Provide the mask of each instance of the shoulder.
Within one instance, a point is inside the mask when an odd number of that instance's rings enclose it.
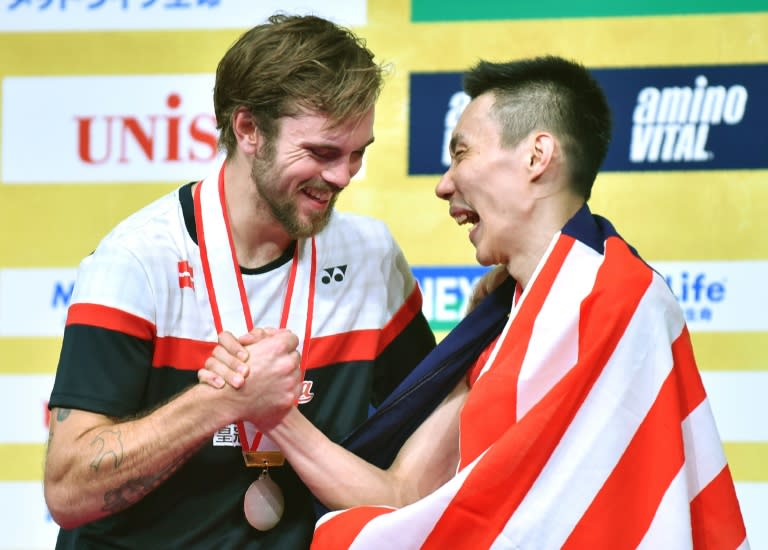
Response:
[[[607,293],[614,307],[620,308],[620,304],[626,303],[628,307],[635,307],[637,312],[657,326],[666,326],[673,332],[678,332],[685,323],[682,309],[664,277],[645,261],[632,246],[619,238],[612,238],[607,243],[606,258],[605,263],[606,275],[603,279],[606,283],[601,286],[611,290]]]
[[[187,231],[179,198],[179,189],[175,189],[150,203],[118,223],[98,244],[93,253],[84,260],[85,264],[101,259],[108,261],[135,263],[139,265],[155,264],[170,257],[178,257],[188,247],[191,240]]]
[[[150,203],[121,221],[102,239],[100,246],[120,244],[126,246],[145,244],[149,241],[155,242],[174,237],[181,218],[181,208],[179,200],[179,189],[175,189]]]
[[[328,225],[317,237],[322,241],[345,241],[351,244],[356,243],[364,247],[367,254],[377,250],[389,250],[397,246],[388,225],[381,220],[365,215],[334,211]]]
[[[382,220],[365,215],[355,213],[334,211],[331,217],[328,228],[334,228],[337,230],[349,231],[355,233],[377,235],[391,235],[390,231],[386,223]]]
[[[81,262],[78,272],[78,286],[81,290],[107,284],[113,281],[115,285],[124,284],[126,280],[132,280],[136,283],[148,284],[152,273],[164,278],[158,271],[158,267],[168,264],[168,269],[176,268],[176,262],[170,262],[166,260],[177,258],[187,238],[178,197],[178,188],[154,201],[126,218],[114,227],[98,244],[95,250]]]

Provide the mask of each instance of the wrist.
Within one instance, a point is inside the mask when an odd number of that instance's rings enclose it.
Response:
[[[222,399],[222,393],[226,388],[219,389],[204,383],[200,383],[190,388],[189,392],[192,404],[196,409],[204,411],[204,415],[201,421],[207,424],[210,423],[208,427],[216,431],[227,425],[232,424],[240,420],[232,407],[230,407],[226,399]]]

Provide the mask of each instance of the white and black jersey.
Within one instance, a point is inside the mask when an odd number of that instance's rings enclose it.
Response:
[[[119,224],[80,265],[68,317],[50,407],[85,410],[120,419],[144,414],[197,382],[197,374],[217,341],[198,248],[191,185],[186,185],[145,207]],[[302,413],[333,440],[340,440],[366,418],[368,414],[434,346],[435,340],[421,311],[421,293],[402,252],[383,223],[367,217],[335,212],[326,228],[316,236],[316,274],[310,342],[300,408]],[[269,471],[286,495],[285,514],[277,527],[264,533],[253,529],[245,520],[242,505],[244,492],[260,471],[245,467],[234,425],[223,428],[177,472],[133,507],[73,530],[61,530],[56,548],[198,548],[203,549],[308,548],[315,520],[312,497],[288,465]],[[254,326],[278,327],[295,244],[278,259],[259,269],[241,269]]]

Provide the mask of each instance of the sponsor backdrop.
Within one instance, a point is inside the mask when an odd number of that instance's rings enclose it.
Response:
[[[77,264],[118,220],[178,185],[203,176],[216,155],[211,93],[216,62],[241,31],[279,9],[319,13],[355,28],[391,69],[377,115],[376,138],[361,176],[343,195],[338,206],[386,219],[403,246],[425,294],[424,310],[440,337],[460,319],[473,284],[481,274],[465,232],[448,217],[446,205],[434,198],[433,188],[446,165],[445,141],[465,105],[460,72],[481,58],[496,60],[550,53],[577,58],[591,68],[608,93],[615,116],[615,139],[591,200],[592,209],[613,219],[621,233],[665,276],[686,312],[704,379],[732,467],[753,548],[768,548],[768,404],[768,146],[768,11],[764,0],[633,0],[617,3],[589,0],[523,4],[488,0],[306,0],[301,2],[229,0],[0,0],[0,548],[52,548],[57,530],[46,512],[41,485],[48,417],[46,408]]]

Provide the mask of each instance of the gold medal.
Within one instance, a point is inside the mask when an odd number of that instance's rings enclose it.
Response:
[[[274,527],[280,520],[284,511],[284,499],[281,489],[271,478],[266,467],[261,473],[258,479],[251,484],[245,494],[244,501],[244,513],[249,524],[261,531],[266,531]]]

